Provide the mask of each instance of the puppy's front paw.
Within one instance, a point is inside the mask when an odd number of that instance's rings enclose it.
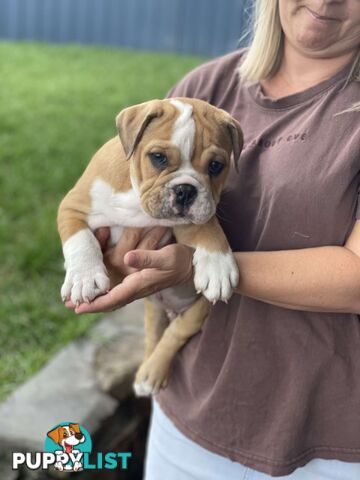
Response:
[[[195,272],[194,279],[195,288],[198,292],[203,294],[210,302],[214,303],[218,300],[226,301],[231,297],[233,289],[237,286],[239,278],[238,268],[232,252],[230,251],[226,253],[220,252],[211,252],[198,246],[195,251],[193,258],[193,263]]]
[[[104,265],[101,264],[81,269],[74,269],[70,268],[67,270],[64,283],[61,289],[61,296],[63,300],[70,299],[74,305],[92,301],[98,296],[107,292],[110,286],[110,282]]]

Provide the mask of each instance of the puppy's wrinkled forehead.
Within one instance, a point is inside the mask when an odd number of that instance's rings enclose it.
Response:
[[[174,99],[169,102],[177,109],[179,113],[175,121],[170,140],[172,144],[179,148],[182,162],[190,162],[193,153],[195,140],[196,128],[195,122],[193,116],[193,106],[189,103],[187,103]]]
[[[154,100],[130,107],[121,111],[116,120],[120,140],[127,160],[131,158],[135,152],[148,154],[152,148],[168,149],[172,146],[178,150],[182,164],[189,161],[193,158],[197,163],[205,150],[212,148],[216,157],[215,149],[222,150],[222,156],[228,156],[233,151],[233,157],[237,162],[242,146],[242,134],[240,124],[226,112],[200,99],[180,97],[161,100]],[[136,148],[140,145],[140,149]]]
[[[231,151],[232,147],[232,140],[235,144],[238,141],[231,130],[238,130],[230,115],[223,111],[212,106],[204,101],[197,99],[188,99],[176,98],[166,100],[171,108],[172,112],[168,111],[167,119],[171,118],[170,143],[179,149],[181,157],[181,162],[184,167],[189,165],[191,159],[200,155],[203,151],[212,146]],[[175,118],[173,117],[175,109]]]

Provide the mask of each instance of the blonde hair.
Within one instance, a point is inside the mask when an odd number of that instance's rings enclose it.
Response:
[[[279,0],[255,0],[255,5],[252,40],[246,56],[239,68],[239,73],[243,82],[250,85],[256,83],[263,79],[271,77],[279,68],[283,52],[283,48],[284,36],[280,21],[279,6]],[[360,49],[355,58],[345,86],[353,81],[360,82]],[[360,110],[360,100],[346,110],[346,112],[356,110]]]

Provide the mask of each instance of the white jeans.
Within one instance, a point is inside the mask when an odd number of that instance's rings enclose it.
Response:
[[[168,418],[160,408],[157,402],[153,401],[152,417],[148,441],[144,480],[269,480],[275,478],[281,480],[360,480],[360,463],[351,463],[334,460],[314,459],[303,467],[299,468],[289,475],[278,477],[273,477],[244,466],[227,458],[208,451],[183,435]]]

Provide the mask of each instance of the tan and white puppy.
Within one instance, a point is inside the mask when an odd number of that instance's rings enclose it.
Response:
[[[75,450],[74,447],[79,444],[85,442],[85,438],[82,432],[81,432],[79,424],[70,424],[67,426],[60,426],[48,432],[47,436],[60,446],[62,447],[63,451],[68,454],[73,453],[79,453],[79,450]],[[65,469],[69,471],[78,471],[83,469],[81,462],[75,462],[73,466],[69,467],[65,467],[61,462],[55,464],[55,469],[62,471]]]
[[[228,173],[232,154],[237,162],[243,143],[240,125],[226,112],[197,99],[176,98],[151,101],[125,109],[117,117],[116,122],[119,136],[110,140],[95,154],[82,176],[60,204],[58,215],[58,226],[63,246],[66,274],[61,293],[63,300],[70,298],[73,304],[91,301],[108,290],[110,285],[100,246],[93,233],[98,227],[111,226],[111,240],[114,245],[121,236],[124,227],[171,226],[177,241],[195,248],[193,260],[195,289],[211,302],[219,300],[227,301],[238,281],[238,268],[225,236],[215,216],[216,207]],[[145,310],[146,342],[146,358],[138,372],[135,387],[137,394],[152,394],[166,385],[172,358],[188,338],[199,330],[208,311],[208,304],[202,296],[188,311],[171,322],[169,327],[165,312],[156,301],[147,301]],[[162,292],[165,300],[185,297],[182,286]]]

